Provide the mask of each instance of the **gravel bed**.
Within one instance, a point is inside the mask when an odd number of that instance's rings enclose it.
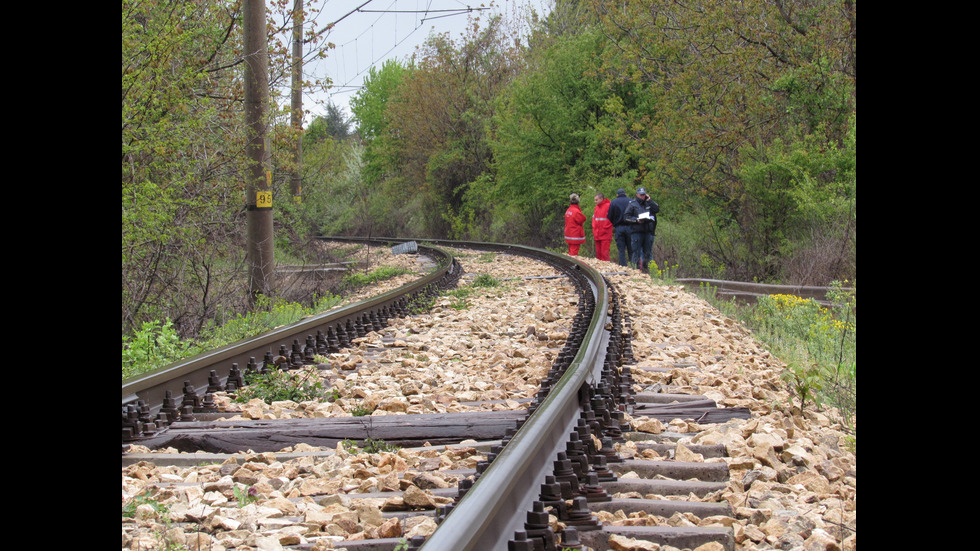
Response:
[[[729,503],[735,517],[700,519],[689,514],[667,518],[601,513],[599,519],[608,524],[732,526],[739,550],[786,549],[804,551],[856,548],[856,458],[833,410],[794,409],[785,383],[779,378],[784,365],[761,346],[747,330],[680,286],[668,286],[615,264],[583,258],[615,284],[632,321],[636,390],[654,388],[709,396],[722,407],[747,407],[753,418],[702,427],[687,418],[664,423],[641,416],[630,420],[638,430],[651,433],[670,432],[683,434],[673,458],[688,461],[727,461],[732,477],[726,489],[696,500]],[[144,461],[122,468],[122,505],[144,501],[123,524],[122,549],[164,549],[166,544],[213,550],[278,550],[292,544],[315,550],[343,548],[343,540],[426,535],[433,530],[432,509],[451,500],[437,492],[458,482],[452,470],[473,468],[483,455],[474,442],[454,446],[365,453],[340,446],[330,451],[301,445],[282,451],[309,455],[282,461],[274,454],[241,454],[222,463],[180,468]],[[523,408],[563,345],[576,308],[574,288],[547,265],[508,255],[456,251],[466,272],[459,287],[472,286],[481,272],[503,280],[498,287],[479,287],[463,299],[447,295],[437,300],[429,315],[395,320],[380,333],[359,338],[351,349],[323,358],[319,375],[340,394],[332,403],[235,403],[223,394],[215,400],[228,416],[252,419],[347,416],[357,407],[381,415]],[[392,255],[381,247],[377,263],[402,263],[415,272],[375,286],[366,296],[402,285],[427,268],[413,255]],[[707,460],[687,450],[690,444],[725,444],[729,457]],[[621,456],[664,459],[629,442],[616,447]],[[627,550],[671,549],[621,537],[615,544]],[[404,491],[397,497],[364,497],[384,491]],[[402,511],[398,517],[384,518],[381,512]],[[643,367],[670,368],[666,371],[644,371]],[[494,401],[494,405],[467,405],[479,401]]]

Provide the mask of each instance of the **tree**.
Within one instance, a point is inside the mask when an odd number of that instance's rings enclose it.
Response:
[[[326,113],[315,118],[310,124],[304,133],[303,137],[304,141],[311,142],[318,142],[328,138],[338,140],[342,140],[346,139],[352,135],[351,128],[351,122],[345,116],[341,108],[330,102],[326,107]]]
[[[389,101],[409,69],[397,60],[388,59],[384,62],[380,69],[370,68],[362,89],[355,94],[350,103],[354,123],[360,136],[366,142],[365,159],[365,183],[370,185],[380,180],[386,169],[386,160],[380,156],[379,152],[382,148],[379,140],[383,134],[388,123],[387,108]]]
[[[511,225],[537,229],[538,235],[530,234],[511,237],[539,240],[544,243],[557,244],[561,241],[561,220],[570,192],[590,197],[597,191],[612,196],[617,188],[634,186],[638,180],[637,159],[608,129],[616,123],[612,119],[631,98],[632,89],[612,89],[596,77],[597,65],[603,47],[600,35],[592,30],[576,34],[565,33],[542,44],[529,64],[533,68],[514,80],[498,97],[499,105],[493,120],[492,137],[494,178],[486,192],[494,205],[513,205],[515,213],[523,211],[528,219]]]
[[[632,142],[646,164],[642,177],[647,188],[656,190],[676,212],[702,211],[715,221],[712,230],[700,232],[710,256],[729,270],[729,277],[779,278],[789,234],[806,234],[805,229],[788,227],[800,221],[791,190],[807,181],[796,178],[810,170],[804,165],[785,171],[777,165],[804,159],[829,148],[847,148],[846,137],[856,120],[855,5],[851,2],[819,0],[749,0],[742,2],[668,2],[657,0],[620,3],[591,0],[607,43],[600,74],[609,85],[637,86],[645,100],[645,108],[623,110],[614,132]],[[837,171],[810,174],[825,185],[840,189]],[[809,151],[811,155],[786,154],[792,151]]]
[[[396,222],[414,234],[445,238],[452,229],[452,220],[459,214],[467,188],[488,169],[491,155],[486,138],[487,125],[493,110],[493,98],[512,75],[516,64],[500,17],[494,17],[482,28],[474,21],[461,41],[454,41],[446,35],[431,35],[421,49],[415,64],[404,76],[386,106],[383,132],[374,145],[378,154],[386,163],[385,185],[391,190],[412,189],[413,193],[406,196],[408,217],[399,212],[391,214],[401,218]]]
[[[241,98],[240,5],[221,2],[144,1],[126,0],[122,6],[122,108],[121,112],[122,194],[122,332],[145,322],[170,317],[179,332],[191,331],[200,326],[202,317],[213,314],[216,304],[240,291],[234,284],[236,263],[228,259],[222,246],[240,232],[241,182],[230,176],[241,170],[242,121],[239,115]]]

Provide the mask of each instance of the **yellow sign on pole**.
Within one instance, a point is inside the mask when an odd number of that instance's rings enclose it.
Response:
[[[256,208],[272,208],[272,191],[257,191],[256,196]]]

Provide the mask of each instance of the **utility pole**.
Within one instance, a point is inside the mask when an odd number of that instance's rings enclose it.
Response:
[[[302,93],[302,67],[303,63],[302,54],[304,15],[303,0],[294,0],[293,17],[292,71],[291,106],[291,125],[295,132],[296,137],[294,155],[294,161],[290,183],[290,189],[294,199],[298,204],[302,199],[302,140],[303,118]]]
[[[275,288],[272,196],[270,154],[267,142],[268,107],[269,101],[267,29],[265,0],[244,0],[244,7],[245,107],[245,119],[248,138],[246,149],[249,165],[246,175],[246,212],[247,260],[249,264],[249,305],[253,306],[259,295],[272,296]]]

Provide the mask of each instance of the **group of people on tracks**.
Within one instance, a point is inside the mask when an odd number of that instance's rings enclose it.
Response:
[[[610,200],[601,193],[595,193],[595,207],[592,218],[593,239],[598,260],[610,261],[610,243],[615,240],[618,251],[618,263],[622,266],[634,265],[642,272],[647,272],[652,258],[652,250],[657,222],[656,214],[659,213],[659,206],[647,193],[645,188],[641,187],[636,190],[634,199],[629,198],[624,189],[618,189],[616,198]],[[586,240],[584,225],[587,219],[579,206],[580,198],[578,194],[572,193],[569,198],[570,204],[565,213],[565,227],[564,236],[569,249],[568,254],[576,257]]]

